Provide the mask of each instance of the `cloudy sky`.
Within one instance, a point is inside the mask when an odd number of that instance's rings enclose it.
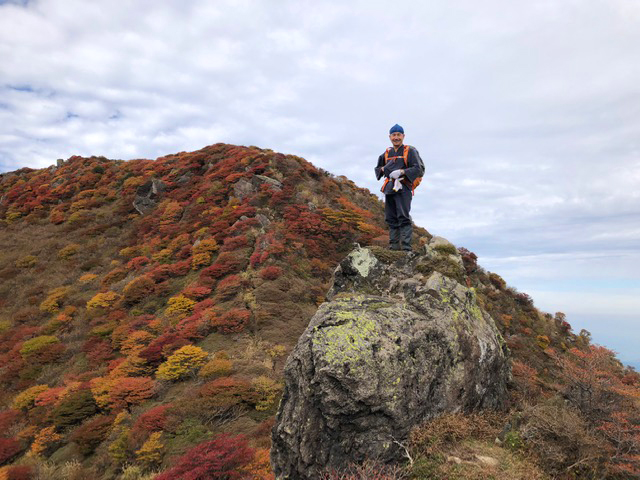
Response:
[[[0,1],[0,172],[25,167],[40,168],[72,155],[102,155],[115,159],[151,158],[221,142],[264,147],[302,156],[337,175],[345,175],[374,192],[379,190],[371,168],[388,143],[388,128],[396,122],[405,127],[406,143],[417,146],[427,166],[427,177],[413,200],[414,222],[477,253],[483,266],[502,275],[510,285],[530,294],[538,307],[548,312],[565,311],[576,332],[585,327],[597,342],[616,350],[622,360],[640,367],[640,3],[636,0],[483,0],[386,1],[64,0]]]

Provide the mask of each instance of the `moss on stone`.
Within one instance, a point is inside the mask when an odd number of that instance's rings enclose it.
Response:
[[[429,275],[435,271],[455,280],[461,284],[464,280],[464,273],[459,264],[448,255],[446,256],[439,255],[432,257],[425,257],[416,265],[415,270],[425,275]]]
[[[384,263],[389,264],[394,263],[400,260],[406,259],[407,256],[406,252],[401,251],[389,250],[391,249],[375,246],[371,246],[373,247],[369,247],[371,251],[375,256],[379,260]]]
[[[441,254],[451,255],[455,255],[458,253],[457,250],[455,246],[451,244],[439,244],[441,245],[436,245],[434,248],[435,251]]]

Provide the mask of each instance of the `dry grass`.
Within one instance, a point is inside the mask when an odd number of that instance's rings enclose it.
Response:
[[[548,478],[539,467],[519,453],[494,443],[494,439],[498,436],[505,421],[504,412],[487,412],[468,414],[455,413],[443,415],[423,425],[412,432],[410,439],[410,451],[414,460],[409,469],[414,479],[425,479],[495,480],[499,479],[520,480],[540,480]]]

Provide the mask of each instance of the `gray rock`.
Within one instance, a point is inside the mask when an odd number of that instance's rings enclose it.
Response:
[[[263,228],[268,226],[271,222],[268,217],[260,213],[256,215],[256,218],[260,224]]]
[[[253,183],[245,179],[240,179],[233,185],[234,191],[234,195],[240,199],[242,199],[247,196],[249,196],[256,192],[256,188]]]
[[[506,397],[506,386],[510,376],[506,346],[491,317],[478,306],[474,292],[439,272],[422,275],[415,270],[423,259],[419,256],[357,247],[336,269],[329,301],[320,306],[286,363],[285,370],[285,388],[272,435],[272,462],[278,479],[317,479],[325,468],[338,468],[370,458],[385,462],[401,462],[405,455],[396,442],[406,442],[411,428],[442,413],[502,407]]]
[[[447,246],[452,245],[455,249],[455,246],[449,241],[443,237],[438,236],[434,236],[429,242],[429,246],[433,248],[437,247],[438,246]]]
[[[162,193],[166,189],[166,185],[160,180],[154,178],[148,181],[137,189],[135,198],[133,202],[133,206],[141,215],[145,215],[155,208]]]
[[[254,178],[258,183],[259,184],[264,184],[264,183],[268,184],[273,188],[280,190],[282,189],[283,185],[281,182],[273,178],[262,175],[255,175]]]

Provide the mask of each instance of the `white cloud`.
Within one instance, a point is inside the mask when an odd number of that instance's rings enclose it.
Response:
[[[530,288],[563,306],[577,304],[584,278],[595,285],[604,272],[610,281],[629,281],[640,267],[640,201],[640,7],[636,1],[618,0],[508,2],[503,0],[436,2],[331,1],[323,2],[196,1],[190,2],[39,0],[0,4],[0,171],[46,166],[74,154],[127,158],[155,157],[220,142],[256,145],[303,156],[337,175],[345,175],[376,193],[380,187],[373,177],[372,164],[387,145],[387,130],[395,122],[405,125],[407,143],[417,146],[427,164],[427,177],[415,196],[413,214],[417,223],[475,251],[488,265],[524,291]],[[629,304],[608,291],[599,304],[612,311]],[[570,291],[576,296],[548,296],[555,290]]]

